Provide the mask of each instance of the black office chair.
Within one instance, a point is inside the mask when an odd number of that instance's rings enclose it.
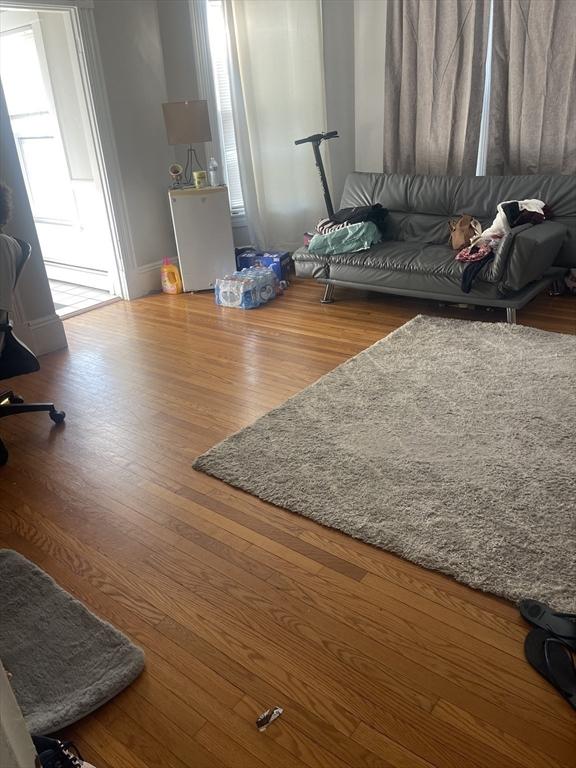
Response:
[[[40,367],[38,359],[13,333],[8,311],[0,309],[0,380],[6,379],[37,371]],[[44,411],[48,413],[53,422],[60,423],[65,420],[65,413],[56,409],[54,403],[24,403],[23,399],[10,390],[0,392],[0,418],[25,413]],[[23,267],[31,254],[31,245],[23,241],[17,240],[21,250],[21,255],[15,266],[15,278],[12,290],[13,292]],[[8,451],[0,438],[0,466],[5,465],[8,459]]]

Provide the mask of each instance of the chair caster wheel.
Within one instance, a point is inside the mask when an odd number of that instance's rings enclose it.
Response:
[[[11,405],[12,404],[23,404],[25,400],[21,397],[17,395],[12,394],[9,399]]]
[[[49,415],[52,421],[57,424],[64,422],[66,414],[62,411],[53,411],[49,413]]]

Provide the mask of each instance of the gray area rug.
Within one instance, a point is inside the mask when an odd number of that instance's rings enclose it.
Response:
[[[347,362],[277,408],[199,457],[193,466],[272,503],[400,555],[423,566],[444,572],[471,586],[517,601],[524,597],[543,600],[559,610],[576,611],[576,337],[522,327],[419,316]]]
[[[45,573],[25,558],[12,550],[0,550],[0,658],[4,667],[11,675],[10,681],[29,730],[34,736],[51,733],[79,720],[112,698],[133,681],[142,671],[144,663],[143,652],[118,630],[98,618],[82,604],[62,589]]]

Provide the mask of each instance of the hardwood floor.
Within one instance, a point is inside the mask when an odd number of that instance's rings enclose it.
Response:
[[[438,308],[432,303],[338,290],[335,305],[320,306],[320,286],[296,281],[283,298],[253,313],[216,308],[210,295],[155,296],[130,303],[117,303],[65,321],[70,349],[42,358],[42,370],[13,384],[26,399],[54,399],[67,413],[66,425],[54,428],[43,414],[6,419],[0,425],[12,458],[0,472],[0,543],[29,557],[94,611],[123,630],[146,650],[146,671],[128,690],[66,733],[99,768],[559,768],[575,766],[576,740],[573,711],[524,661],[522,645],[527,628],[512,605],[256,499],[191,469],[192,459],[420,312],[502,321],[503,313]],[[521,324],[576,334],[576,300],[542,296],[518,314]],[[257,714],[274,704],[284,707],[284,715],[262,734],[254,727]]]

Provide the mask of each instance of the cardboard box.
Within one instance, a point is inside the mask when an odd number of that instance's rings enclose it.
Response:
[[[289,252],[283,251],[270,251],[260,252],[253,249],[245,248],[236,248],[236,261],[238,270],[259,265],[270,267],[274,270],[279,280],[288,282],[291,273],[293,264]]]

